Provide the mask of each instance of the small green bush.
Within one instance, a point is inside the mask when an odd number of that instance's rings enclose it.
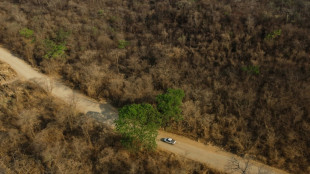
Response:
[[[119,40],[118,43],[118,48],[123,49],[127,47],[127,46],[131,43],[125,40]]]
[[[54,40],[47,39],[45,40],[46,54],[45,53],[44,58],[48,59],[53,58],[58,58],[63,56],[64,55],[67,48],[66,49],[66,44],[65,42],[63,43],[58,44],[53,41]]]
[[[271,40],[277,38],[275,37],[281,36],[282,31],[283,30],[279,29],[277,30],[276,30],[266,35],[265,39],[267,40]]]
[[[30,38],[34,36],[34,31],[30,29],[26,28],[24,28],[20,30],[19,33],[20,35],[26,38]]]
[[[46,50],[46,52],[44,56],[44,58],[48,59],[55,58],[59,58],[64,56],[65,54],[66,49],[67,51],[66,42],[67,38],[69,37],[71,33],[63,30],[64,29],[60,29],[56,34],[56,37],[55,37],[51,39],[47,39],[44,41]]]
[[[101,9],[96,13],[101,16],[102,15],[104,14],[104,10],[102,9]]]
[[[260,72],[259,68],[261,67],[258,66],[245,66],[241,68],[241,70],[249,73],[252,74],[258,75]]]

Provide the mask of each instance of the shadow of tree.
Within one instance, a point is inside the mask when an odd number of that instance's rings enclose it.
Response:
[[[111,104],[106,103],[104,104],[100,104],[100,106],[101,112],[88,111],[86,114],[86,115],[91,117],[95,119],[99,122],[101,122],[111,126],[114,127],[114,121],[118,118],[118,114],[117,109],[110,105]]]

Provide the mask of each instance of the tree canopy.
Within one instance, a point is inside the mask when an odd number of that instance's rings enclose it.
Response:
[[[122,143],[127,148],[134,150],[139,150],[143,149],[150,150],[156,148],[156,142],[155,140],[158,134],[157,130],[159,129],[161,122],[158,111],[149,104],[130,104],[132,105],[127,105],[123,107],[119,110],[119,118],[116,122],[116,130],[123,136]]]
[[[123,107],[119,110],[119,119],[115,121],[116,126],[116,130],[122,135],[122,144],[129,149],[134,151],[139,150],[151,150],[156,148],[156,138],[158,134],[157,130],[163,125],[167,127],[167,123],[171,120],[175,120],[178,121],[182,119],[181,108],[182,100],[184,96],[184,91],[179,89],[168,89],[168,91],[164,94],[159,95],[155,98],[158,104],[156,108],[149,104],[135,104],[127,105]]]
[[[181,112],[182,112],[181,108],[180,107],[182,103],[182,99],[183,99],[185,95],[183,90],[179,89],[168,89],[166,93],[158,95],[156,98],[157,106],[158,111],[161,113],[162,124],[165,125],[171,120],[175,120],[178,121],[182,119],[183,119]]]

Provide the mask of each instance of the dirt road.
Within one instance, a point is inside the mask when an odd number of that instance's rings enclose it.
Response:
[[[85,96],[80,93],[69,88],[59,81],[42,74],[35,70],[22,60],[13,55],[8,51],[6,49],[0,48],[0,61],[4,62],[10,65],[12,69],[14,69],[20,78],[35,82],[55,96],[70,104],[75,104],[78,109],[88,115],[93,117],[102,122],[111,126],[113,126],[113,121],[118,117],[116,109],[106,102],[98,102]],[[227,172],[228,167],[233,167],[228,163],[234,156],[241,167],[245,165],[245,161],[241,158],[227,152],[225,152],[214,146],[208,146],[194,141],[184,137],[161,131],[160,131],[157,138],[158,146],[160,149],[180,155],[193,160],[208,164],[212,168],[214,168],[220,171]],[[250,164],[249,173],[287,173],[285,172],[251,160]],[[173,137],[178,142],[174,145],[171,145],[164,143],[158,140],[163,137]]]

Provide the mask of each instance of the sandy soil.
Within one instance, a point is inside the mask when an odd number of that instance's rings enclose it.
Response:
[[[60,81],[42,74],[35,70],[22,60],[13,55],[8,51],[6,49],[0,48],[0,61],[4,62],[10,65],[13,70],[18,74],[18,76],[26,80],[32,81],[38,84],[46,90],[50,92],[55,96],[70,104],[74,104],[78,110],[84,112],[88,115],[95,118],[99,121],[114,127],[112,122],[118,117],[117,110],[108,103],[106,102],[98,102],[81,94],[77,91],[75,91],[66,86]],[[230,153],[224,151],[214,146],[202,144],[184,137],[161,131],[160,130],[157,139],[158,147],[162,150],[171,152],[199,162],[206,163],[212,168],[225,172],[228,172],[229,162],[234,156],[240,165],[240,166],[244,166],[245,162],[242,158]],[[250,161],[249,173],[286,173],[282,170],[276,169],[255,161]],[[174,145],[166,144],[159,140],[163,137],[173,137],[178,142]]]

